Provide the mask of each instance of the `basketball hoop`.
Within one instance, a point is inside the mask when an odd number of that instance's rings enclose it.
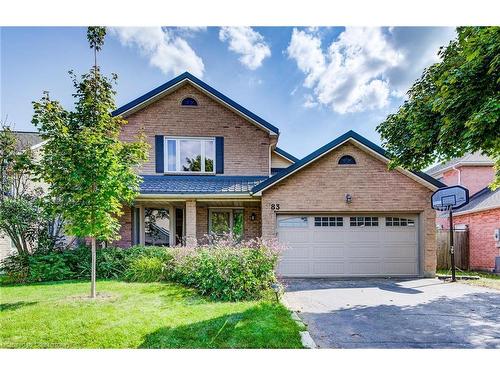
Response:
[[[445,211],[449,213],[450,239],[450,247],[452,278],[452,282],[456,281],[456,272],[454,253],[454,240],[453,236],[454,232],[453,223],[453,209],[457,209],[466,205],[469,201],[469,190],[459,185],[442,188],[433,193],[431,197],[431,207],[436,210],[441,211]]]

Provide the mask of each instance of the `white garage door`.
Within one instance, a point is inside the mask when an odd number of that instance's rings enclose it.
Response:
[[[328,277],[351,276],[418,276],[418,239],[417,216],[413,215],[390,214],[384,215],[331,215],[311,216],[281,215],[277,216],[278,237],[281,242],[287,245],[287,249],[283,254],[278,267],[278,274],[287,277]]]

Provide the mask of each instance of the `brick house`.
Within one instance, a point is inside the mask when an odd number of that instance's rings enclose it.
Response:
[[[433,276],[436,268],[435,213],[430,207],[430,195],[444,184],[425,174],[401,169],[387,170],[388,159],[384,150],[356,133],[350,131],[300,160],[278,147],[279,129],[187,72],[161,86],[117,109],[113,114],[122,116],[128,121],[121,133],[122,140],[131,141],[143,130],[151,147],[150,159],[139,169],[143,179],[139,194],[132,207],[126,208],[121,220],[121,238],[116,244],[125,247],[136,244],[173,246],[190,245],[207,240],[205,236],[230,233],[241,239],[262,238],[277,238],[289,246],[280,261],[278,272],[283,276],[320,277],[337,276]]]
[[[469,189],[470,199],[469,204],[454,212],[454,228],[468,228],[469,234],[469,269],[492,271],[495,266],[495,257],[500,256],[500,242],[496,241],[494,237],[495,230],[500,229],[500,188],[493,192],[487,185],[492,182],[495,173],[493,160],[478,152],[460,158],[456,158],[427,170],[428,174],[449,186],[460,185]],[[437,228],[449,229],[449,224],[446,215],[437,215],[436,222]]]

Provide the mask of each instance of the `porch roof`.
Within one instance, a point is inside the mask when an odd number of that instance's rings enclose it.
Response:
[[[268,176],[198,176],[188,175],[184,176],[180,175],[142,175],[143,181],[140,187],[140,194],[216,194],[247,193],[250,195],[252,188],[268,178]]]

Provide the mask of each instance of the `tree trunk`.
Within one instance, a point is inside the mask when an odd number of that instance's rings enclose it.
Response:
[[[96,238],[92,236],[91,241],[91,255],[92,259],[91,264],[91,298],[95,298],[96,296]]]

